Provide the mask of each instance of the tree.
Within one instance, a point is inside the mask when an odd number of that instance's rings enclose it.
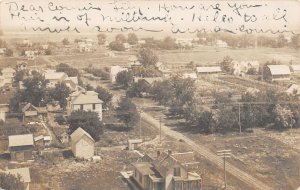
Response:
[[[175,39],[174,39],[169,36],[165,37],[160,46],[161,46],[162,49],[170,50],[177,49],[178,47],[175,41]]]
[[[103,124],[99,119],[98,114],[95,112],[88,111],[88,112],[82,110],[78,110],[71,113],[70,117],[68,119],[69,125],[70,123],[69,130],[69,134],[72,134],[76,129],[80,127],[92,136],[95,141],[98,141],[100,138],[100,136],[103,132]]]
[[[140,116],[137,109],[135,105],[131,100],[131,99],[127,97],[122,97],[118,105],[117,114],[118,114],[118,118],[125,123],[127,127],[136,125],[136,124],[139,120]]]
[[[69,77],[75,77],[79,75],[79,71],[78,70],[74,68],[69,66],[69,65],[64,63],[60,63],[60,64],[56,66],[56,71],[58,72],[62,72],[66,73]]]
[[[222,71],[227,73],[232,74],[234,70],[233,65],[233,59],[231,57],[227,56],[223,58],[222,62],[220,62],[220,64]]]
[[[153,51],[152,51],[148,48],[145,48],[141,49],[138,53],[137,57],[138,57],[139,62],[141,62],[144,67],[155,66],[155,65],[158,61],[158,57],[155,55]]]
[[[64,38],[62,41],[63,45],[69,45],[70,43],[68,39],[69,38]]]
[[[13,56],[13,50],[11,49],[7,49],[6,53],[5,51],[5,56],[9,57]]]
[[[285,107],[278,104],[277,104],[273,110],[275,118],[275,126],[278,128],[293,128],[295,121],[292,110],[289,107],[285,106]]]
[[[298,34],[296,34],[292,36],[291,40],[292,46],[296,49],[298,49],[300,46],[300,35]]]
[[[123,71],[122,71],[117,74],[116,78],[116,82],[120,85],[126,88],[130,86],[133,81],[133,75],[131,71],[125,71],[127,70]]]
[[[114,41],[109,44],[109,48],[114,51],[125,51],[125,47],[124,47],[123,43],[117,42],[118,41]]]
[[[63,108],[65,108],[67,105],[67,97],[68,97],[70,93],[70,89],[69,88],[66,84],[65,82],[62,82],[55,84],[55,88],[51,89],[49,92],[49,94],[50,98],[56,101],[59,101],[60,106]]]
[[[142,97],[142,93],[149,92],[149,86],[145,80],[141,79],[139,80],[138,81],[138,82],[133,83],[129,89],[128,88],[127,95],[130,97]]]
[[[285,38],[283,34],[280,34],[277,38],[277,46],[278,48],[282,48],[282,47],[286,46],[287,42],[288,42],[286,38]]]
[[[22,81],[29,75],[27,70],[18,70],[20,71],[17,70],[14,77],[14,82],[17,83],[20,81]]]
[[[24,190],[25,188],[23,184],[20,179],[20,178],[19,174],[18,177],[15,176],[11,174],[2,173],[1,171],[0,176],[0,187],[1,189],[12,190]]]
[[[130,45],[134,45],[138,43],[138,39],[136,35],[133,33],[129,33],[128,35],[128,39],[127,40]]]
[[[123,34],[119,34],[115,36],[115,41],[119,43],[125,43],[126,42],[126,38]]]
[[[101,99],[103,102],[103,106],[106,108],[110,106],[113,96],[113,94],[111,93],[106,89],[102,87],[98,86],[97,86],[95,90],[96,93],[97,91],[99,99]]]
[[[6,41],[5,41],[1,39],[0,40],[0,48],[7,48],[7,44]]]
[[[98,45],[104,45],[106,41],[106,37],[108,37],[106,35],[101,33],[102,34],[98,34],[97,37],[98,41]]]

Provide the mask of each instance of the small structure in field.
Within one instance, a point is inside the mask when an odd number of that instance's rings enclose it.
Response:
[[[95,142],[93,138],[85,131],[81,128],[79,126],[71,135],[71,148],[73,153],[75,157],[80,158],[89,159],[93,157],[94,155],[94,144]]]
[[[31,178],[30,173],[30,169],[27,167],[23,168],[21,168],[11,169],[7,170],[6,173],[10,174],[18,178],[19,177],[20,177],[20,181],[24,184],[25,190],[29,190],[30,188]]]
[[[136,150],[139,144],[140,144],[144,141],[141,139],[129,139],[128,142],[128,150]]]
[[[290,80],[291,78],[291,72],[289,66],[285,65],[267,65],[267,66],[264,72],[264,78],[267,80],[272,81],[270,82],[277,81],[281,81]]]
[[[198,66],[200,67],[196,67],[196,71],[198,75],[202,75],[217,74],[222,72],[222,71],[220,66]]]
[[[33,136],[32,134],[25,134],[23,135],[13,135],[8,137],[9,141],[9,150],[11,154],[11,159],[15,161],[24,161],[32,159],[32,151],[34,147],[34,143]]]
[[[185,79],[189,78],[192,79],[197,79],[197,75],[196,72],[191,72],[189,73],[183,73],[182,77]]]

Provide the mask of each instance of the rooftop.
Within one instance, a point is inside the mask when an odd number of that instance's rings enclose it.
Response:
[[[220,66],[199,66],[201,67],[197,67],[196,70],[198,73],[211,73],[220,72],[222,71]]]
[[[11,169],[6,172],[15,176],[19,176],[18,175],[22,178],[20,180],[23,182],[27,183],[31,182],[30,171],[28,167],[24,168],[21,168]]]
[[[90,134],[86,132],[86,131],[79,127],[79,128],[76,129],[70,136],[71,136],[71,140],[74,142],[76,142],[80,140],[83,136],[87,136],[88,137],[92,140],[94,141],[94,140],[90,135]]]
[[[13,135],[8,137],[9,139],[9,147],[23,146],[34,145],[33,136],[32,134],[25,134],[23,135]]]
[[[72,103],[73,104],[101,104],[104,102],[98,98],[98,93],[97,93],[93,91],[87,91],[85,92],[81,92],[77,94],[71,94],[71,96],[75,96],[75,98],[73,98]]]
[[[285,65],[269,65],[266,67],[268,67],[272,75],[289,75],[291,74],[289,66]]]

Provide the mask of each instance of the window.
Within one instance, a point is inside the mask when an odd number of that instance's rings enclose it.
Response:
[[[96,104],[93,104],[93,110],[97,109],[96,108]]]
[[[176,167],[175,169],[174,167],[174,174],[172,175],[177,176],[181,176],[180,171],[180,167]]]

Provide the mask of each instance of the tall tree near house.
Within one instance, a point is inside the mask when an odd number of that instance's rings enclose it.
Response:
[[[130,45],[134,45],[138,43],[138,39],[136,35],[137,34],[131,33],[129,33],[128,36],[127,40]]]
[[[131,101],[131,99],[127,97],[122,97],[120,101],[118,106],[119,106],[117,110],[118,118],[125,123],[127,127],[131,127],[136,125],[139,120],[140,116],[140,114],[139,114],[135,104]]]
[[[148,48],[144,48],[139,51],[137,56],[139,61],[141,62],[144,67],[155,66],[155,64],[158,62],[158,58],[151,49]]]
[[[107,36],[106,35],[101,33],[102,34],[98,34],[97,37],[98,41],[98,45],[104,45],[106,41]]]
[[[68,119],[69,125],[69,129],[68,133],[71,134],[78,128],[80,127],[92,136],[94,140],[98,141],[100,138],[101,134],[103,134],[103,128],[104,124],[100,121],[97,113],[89,111],[87,112],[82,110],[78,110],[71,113],[70,117]]]
[[[12,190],[25,190],[25,188],[23,184],[20,179],[20,176],[16,177],[14,175],[10,174],[2,173],[1,171],[0,176],[0,187],[1,189]]]
[[[277,47],[280,48],[281,48],[287,45],[287,41],[288,43],[287,38],[286,40],[283,34],[280,34],[277,38]]]
[[[50,98],[56,101],[59,101],[60,106],[65,109],[65,108],[67,105],[67,97],[68,97],[70,93],[70,89],[68,87],[65,82],[63,82],[55,84],[55,88],[54,88],[49,91],[49,94]]]
[[[296,49],[300,48],[300,34],[296,34],[292,36],[291,40],[292,46]]]
[[[133,83],[131,87],[128,89],[127,94],[130,97],[142,97],[142,93],[147,92],[149,92],[149,85],[147,85],[146,81],[142,79],[138,80],[138,82]]]
[[[222,71],[227,73],[232,74],[234,70],[233,69],[233,59],[231,57],[227,56],[225,57],[224,57],[222,61],[221,60],[220,64]]]
[[[112,97],[113,99],[113,94],[111,93],[106,89],[102,87],[98,86],[97,86],[95,90],[96,93],[97,91],[99,99],[100,99],[104,102],[103,103],[104,108],[106,108],[110,106],[111,105]]]
[[[109,44],[109,48],[114,51],[125,51],[125,47],[124,47],[123,43],[117,42],[118,41],[114,41]]]
[[[115,41],[119,43],[125,43],[126,42],[126,38],[123,34],[119,34],[115,36]]]
[[[133,75],[131,71],[122,71],[118,73],[116,77],[116,82],[120,85],[126,88],[130,86],[133,81]]]
[[[60,63],[60,64],[56,66],[56,71],[59,72],[64,72],[70,77],[75,77],[79,75],[79,71],[75,68],[71,67],[67,64],[63,63]]]

